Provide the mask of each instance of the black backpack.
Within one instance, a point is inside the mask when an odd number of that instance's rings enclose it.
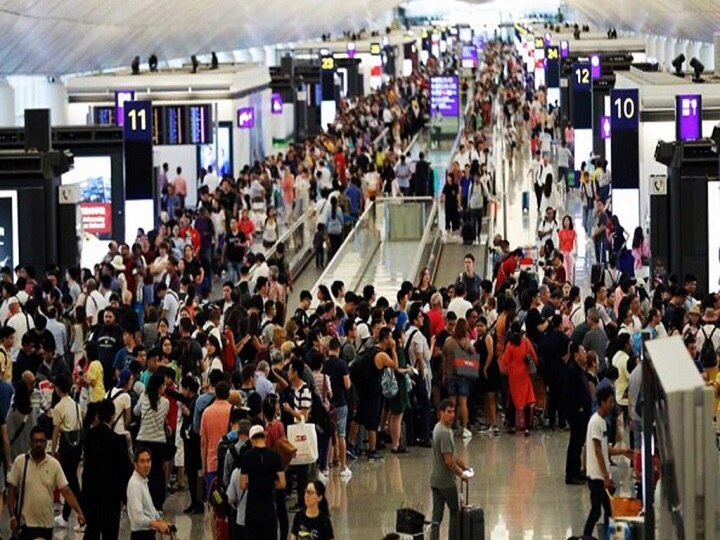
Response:
[[[709,336],[706,333],[702,326],[700,329],[704,337],[704,341],[700,353],[700,357],[703,367],[708,368],[717,367],[718,362],[717,359],[717,354],[712,339],[714,333],[717,328],[713,328]]]

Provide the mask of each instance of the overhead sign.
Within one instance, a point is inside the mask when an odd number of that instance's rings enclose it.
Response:
[[[347,54],[349,58],[354,58],[356,53],[356,43],[354,42],[348,42],[347,45]]]
[[[116,118],[119,126],[122,126],[124,123],[124,106],[125,102],[135,100],[135,90],[115,90],[115,96]]]
[[[273,93],[271,96],[271,110],[272,114],[279,115],[283,114],[283,100],[281,94],[277,93]]]
[[[242,107],[237,110],[237,127],[241,129],[249,129],[254,127],[255,123],[255,111],[253,107]]]
[[[610,94],[611,108],[611,125],[613,133],[617,130],[637,130],[639,122],[639,98],[637,89],[612,89]]]
[[[462,67],[471,69],[477,66],[478,59],[478,55],[477,48],[473,45],[462,45]]]
[[[460,106],[459,81],[458,76],[430,76],[430,109],[432,114],[435,110],[439,110],[443,117],[458,117]]]
[[[569,47],[569,42],[566,40],[562,40],[560,43],[560,54],[561,58],[565,58],[569,57],[570,52]]]
[[[152,125],[151,121],[152,109],[151,101],[124,101],[124,113],[123,136],[125,140],[148,141],[152,141]]]
[[[680,95],[676,96],[676,138],[680,141],[687,141],[700,139],[702,136],[702,100],[701,95],[697,94],[691,95]]]
[[[601,132],[601,139],[604,140],[611,138],[611,121],[609,116],[601,116],[600,122]]]
[[[651,175],[650,180],[650,195],[667,195],[667,175]]]
[[[382,48],[380,43],[374,42],[370,44],[370,53],[371,55],[375,55],[377,56],[381,54],[381,52]]]
[[[592,80],[600,79],[602,75],[601,60],[599,55],[592,55],[590,59],[591,69],[591,76]]]

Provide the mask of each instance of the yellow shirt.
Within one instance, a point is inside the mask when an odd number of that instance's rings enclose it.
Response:
[[[6,382],[12,382],[13,360],[10,352],[6,350],[3,346],[0,346],[0,373]]]
[[[93,403],[98,402],[103,400],[105,395],[105,390],[103,381],[104,373],[103,367],[100,361],[96,360],[91,362],[87,372],[86,379],[90,383],[89,394],[89,402]]]

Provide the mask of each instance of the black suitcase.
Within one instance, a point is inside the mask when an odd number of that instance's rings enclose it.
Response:
[[[469,489],[469,482],[465,482],[466,487],[465,500],[460,512],[460,540],[484,540],[485,536],[484,513],[481,508],[470,505],[468,501]]]
[[[591,280],[592,286],[602,282],[604,278],[604,266],[601,264],[593,264],[591,268]]]

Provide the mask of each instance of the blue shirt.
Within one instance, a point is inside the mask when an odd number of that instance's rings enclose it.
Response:
[[[348,197],[350,204],[350,214],[356,218],[359,214],[361,208],[362,192],[354,183],[350,183],[346,189],[344,194]]]
[[[193,420],[193,431],[198,434],[200,433],[201,417],[204,411],[211,403],[215,398],[214,392],[209,394],[209,392],[199,396],[196,401],[196,403]]]
[[[462,196],[463,200],[467,199],[469,195],[469,189],[472,182],[472,181],[470,177],[462,176],[460,179],[460,184],[462,191]]]

